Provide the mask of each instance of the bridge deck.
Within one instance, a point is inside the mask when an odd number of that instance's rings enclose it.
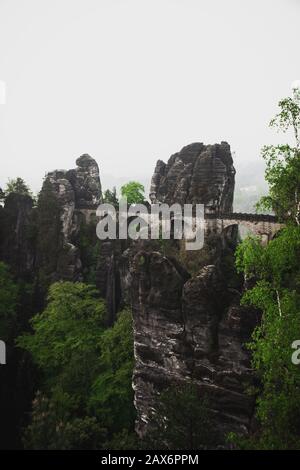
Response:
[[[215,213],[211,214],[207,213],[206,215],[205,213],[205,219],[218,220],[237,220],[253,222],[261,222],[276,223],[280,223],[279,219],[276,216],[267,214],[263,214],[241,213],[221,213],[217,214]]]

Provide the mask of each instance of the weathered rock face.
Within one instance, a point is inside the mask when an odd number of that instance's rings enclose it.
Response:
[[[95,212],[102,199],[101,185],[100,181],[98,165],[94,159],[88,155],[84,154],[76,160],[77,168],[70,170],[58,170],[48,173],[43,184],[42,193],[48,191],[54,195],[59,209],[61,225],[61,231],[59,239],[59,246],[57,252],[57,269],[53,276],[53,280],[58,279],[62,279],[74,281],[82,279],[80,253],[78,246],[78,240],[81,224],[89,221],[89,216],[91,212]]]
[[[160,160],[157,162],[151,184],[150,197],[152,203],[160,202],[169,204],[178,203],[182,204],[189,203],[193,204],[200,203],[205,204],[207,212],[232,212],[235,178],[235,172],[229,144],[223,141],[221,144],[205,145],[202,143],[196,143],[186,146],[179,152],[171,156],[167,164]]]
[[[170,259],[157,252],[141,251],[134,255],[129,250],[123,254],[123,262],[121,272],[123,286],[130,286],[131,300],[134,322],[135,366],[133,385],[135,392],[135,403],[138,415],[137,422],[137,430],[140,435],[144,434],[155,406],[155,399],[162,389],[170,385],[193,379],[203,394],[209,397],[211,410],[215,417],[217,430],[224,435],[230,431],[245,431],[249,425],[253,411],[253,401],[245,392],[245,384],[252,381],[248,354],[243,345],[249,338],[257,319],[255,314],[240,307],[237,294],[229,291],[218,269],[212,265],[204,267],[193,279]],[[246,314],[248,321],[242,321]]]
[[[184,328],[183,315],[181,307],[181,297],[184,280],[171,262],[156,252],[139,252],[134,256],[128,251],[123,254],[122,277],[123,290],[130,287],[129,291],[133,314],[134,324],[135,367],[133,381],[133,387],[135,391],[135,405],[138,413],[137,426],[137,431],[142,434],[144,430],[144,424],[148,422],[154,402],[155,394],[173,380],[187,373],[184,357],[185,346],[183,342],[184,334]]]
[[[70,182],[74,190],[76,207],[78,209],[95,209],[100,204],[102,197],[101,185],[99,173],[99,168],[97,162],[92,157],[87,154],[84,154],[76,160],[77,168],[68,172],[67,173],[67,178]]]
[[[49,181],[57,194],[62,210],[62,214],[63,232],[66,239],[70,238],[76,228],[76,220],[74,225],[73,217],[75,210],[84,213],[90,210],[95,211],[102,200],[102,193],[99,172],[99,168],[97,162],[86,153],[76,160],[77,168],[69,170],[56,170],[49,173],[46,177],[45,182]]]
[[[52,192],[56,195],[57,201],[60,208],[62,227],[62,234],[65,241],[69,241],[73,234],[77,229],[77,222],[74,218],[75,204],[75,195],[74,190],[70,182],[67,178],[67,170],[56,170],[47,174],[42,190],[43,191],[46,185],[51,188]]]
[[[259,319],[256,310],[240,307],[240,295],[235,291],[228,289],[221,274],[215,266],[206,266],[193,278],[184,285],[183,294],[183,310],[184,314],[186,339],[193,352],[192,375],[200,388],[208,396],[216,418],[216,424],[224,437],[229,431],[244,432],[249,428],[254,410],[254,401],[246,392],[246,387],[252,383],[254,379],[250,365],[250,356],[244,344],[250,340],[251,334]]]

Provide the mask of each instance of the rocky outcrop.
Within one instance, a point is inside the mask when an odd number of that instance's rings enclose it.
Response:
[[[256,310],[240,306],[240,296],[238,292],[228,288],[219,270],[214,266],[206,266],[193,278],[184,285],[182,302],[185,321],[185,328],[186,340],[191,347],[193,360],[191,374],[201,390],[208,398],[216,419],[216,425],[223,436],[232,431],[244,433],[250,427],[254,409],[254,400],[247,394],[246,389],[254,380],[250,364],[250,356],[244,344],[249,341],[254,327],[258,324],[259,318]]]
[[[57,195],[62,211],[62,215],[63,233],[66,240],[72,238],[77,225],[76,215],[80,212],[84,215],[87,210],[95,211],[102,200],[102,193],[99,172],[99,168],[97,162],[86,153],[76,160],[77,168],[69,170],[56,170],[47,174],[44,184],[50,182]]]
[[[84,154],[76,160],[77,169],[67,171],[67,178],[70,182],[74,191],[75,199],[75,204],[77,209],[89,209],[94,210],[100,203],[102,198],[101,181],[100,183],[99,168],[97,162],[92,157],[87,154]]]
[[[56,196],[60,211],[62,235],[65,242],[69,241],[78,229],[78,225],[75,214],[75,192],[70,182],[67,178],[67,170],[55,170],[47,175],[42,188],[42,194],[46,186]]]
[[[98,166],[95,160],[86,153],[76,160],[77,168],[70,170],[56,170],[47,174],[41,192],[40,201],[44,196],[51,198],[55,197],[55,203],[58,209],[60,220],[59,234],[56,234],[58,247],[55,251],[57,260],[55,271],[52,276],[52,280],[62,279],[71,281],[82,280],[82,263],[80,258],[79,239],[81,224],[90,222],[90,214],[95,212],[102,199],[101,185]],[[43,230],[41,237],[44,238],[47,231],[47,225]],[[39,253],[38,259],[43,258],[43,253]],[[49,225],[54,222],[49,217]],[[42,251],[46,251],[47,247],[43,246]],[[42,211],[48,209],[37,207]]]
[[[134,333],[135,367],[133,381],[133,387],[135,391],[135,405],[138,413],[137,424],[137,430],[139,434],[143,434],[145,427],[150,417],[154,402],[155,395],[171,381],[188,373],[184,359],[185,354],[183,313],[181,307],[181,298],[184,280],[173,264],[157,252],[138,252],[135,256],[129,250],[123,254],[121,274],[123,289],[128,292],[128,299],[131,303],[134,321]]]
[[[189,203],[193,204],[200,203],[205,204],[206,212],[210,213],[219,212],[232,212],[235,178],[235,172],[229,144],[223,141],[221,144],[205,145],[202,143],[194,143],[185,147],[179,152],[171,156],[167,164],[160,160],[157,162],[151,184],[150,197],[152,203],[160,202],[169,204],[178,203],[182,204]]]
[[[252,381],[249,359],[249,355],[243,344],[248,339],[257,319],[256,314],[251,311],[247,312],[248,323],[244,321],[245,309],[240,307],[236,292],[229,291],[218,269],[212,265],[205,267],[193,278],[173,261],[158,252],[140,251],[134,255],[128,251],[123,254],[122,275],[122,283],[129,289],[134,321],[135,367],[133,381],[137,414],[137,431],[141,436],[145,433],[152,414],[155,410],[155,401],[162,389],[177,383],[193,380],[203,395],[208,396],[210,405],[218,430],[223,436],[230,431],[245,432],[250,423],[253,412],[253,400],[245,393],[245,386]]]

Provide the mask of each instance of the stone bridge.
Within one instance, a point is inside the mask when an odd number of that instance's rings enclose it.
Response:
[[[212,233],[220,234],[230,227],[238,225],[241,239],[250,234],[260,237],[263,243],[267,243],[268,241],[272,240],[276,233],[286,225],[279,222],[276,216],[259,214],[243,213],[205,213],[205,221],[204,225],[206,234],[208,235]],[[87,223],[91,222],[93,219],[97,220],[96,211],[94,210],[81,209],[80,211]],[[150,211],[150,207],[148,212],[138,215],[148,221],[148,215]]]
[[[242,228],[245,235],[250,233],[261,238],[263,242],[267,242],[271,240],[279,230],[283,228],[285,224],[279,222],[277,217],[270,215],[243,213],[230,213],[226,214],[205,214],[205,230],[209,233],[221,233],[226,229],[231,226],[237,225]]]

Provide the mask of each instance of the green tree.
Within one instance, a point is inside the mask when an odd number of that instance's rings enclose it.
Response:
[[[97,238],[96,231],[97,222],[96,218],[92,217],[89,223],[82,221],[80,228],[79,235],[79,241],[80,257],[82,264],[82,271],[84,282],[91,284],[96,284],[96,278],[98,261],[100,252],[101,246],[100,240]]]
[[[23,440],[25,449],[40,450],[95,450],[100,449],[106,437],[106,432],[97,421],[95,417],[86,416],[82,417],[74,417],[74,404],[71,396],[65,393],[56,393],[49,399],[39,391],[33,402],[30,425],[26,428]]]
[[[112,328],[104,330],[106,314],[105,304],[94,287],[83,283],[57,282],[50,286],[47,306],[43,312],[34,316],[31,323],[33,332],[21,335],[16,344],[30,353],[41,372],[40,392],[36,397],[33,406],[31,422],[25,431],[24,440],[26,448],[62,449],[107,447],[111,438],[115,444],[117,438],[114,434],[122,436],[122,443],[132,441],[134,421],[133,393],[131,383],[133,367],[133,343],[131,314],[126,311],[120,313],[117,321]]]
[[[239,270],[244,272],[248,277],[255,281],[255,285],[244,294],[242,302],[260,309],[263,313],[262,322],[254,332],[252,342],[248,345],[253,354],[253,365],[261,381],[261,387],[257,401],[257,415],[261,424],[261,429],[254,439],[246,444],[259,448],[274,449],[300,448],[300,429],[299,425],[300,407],[300,368],[292,363],[292,343],[300,337],[300,268],[299,264],[300,254],[300,230],[298,226],[285,228],[280,235],[263,248],[257,240],[247,240],[237,249],[237,265]]]
[[[295,147],[289,145],[265,147],[262,153],[267,162],[266,177],[270,187],[270,195],[262,200],[262,204],[273,209],[276,214],[287,221],[287,226],[264,248],[257,239],[251,238],[245,240],[238,248],[236,254],[236,264],[238,271],[243,273],[253,287],[248,289],[243,296],[242,302],[254,306],[262,311],[262,322],[255,330],[249,348],[253,354],[253,365],[262,384],[257,391],[257,415],[260,425],[258,431],[248,439],[234,438],[238,446],[244,448],[273,449],[300,449],[300,428],[299,424],[300,408],[300,367],[292,363],[292,343],[300,338],[300,245],[299,202],[298,193],[300,186],[299,143],[300,111],[297,103],[291,97],[279,102],[281,112],[270,122],[284,131],[292,129],[295,140]]]
[[[92,286],[81,283],[63,282],[58,282],[51,285],[48,297],[48,304],[45,310],[40,314],[35,315],[31,321],[34,334],[25,334],[19,337],[17,345],[30,352],[35,362],[44,373],[47,389],[59,384],[65,392],[72,394],[80,401],[84,401],[92,381],[98,368],[98,361],[101,349],[100,347],[101,337],[104,329],[103,325],[105,314],[105,304],[99,297],[98,291]]]
[[[133,339],[132,316],[130,311],[125,310],[119,314],[117,321],[112,328],[107,329],[103,334],[101,340],[101,356],[99,361],[100,373],[93,384],[89,404],[92,414],[98,417],[99,419],[111,433],[119,432],[123,429],[133,431],[135,416],[135,410],[133,404],[132,375],[134,362],[133,349]]]
[[[22,195],[27,195],[31,197],[32,197],[32,193],[27,185],[23,179],[19,177],[15,178],[17,179],[9,179],[7,185],[6,184],[5,195],[7,196],[12,193],[16,193]]]
[[[144,444],[154,449],[164,449],[197,450],[213,448],[220,443],[220,435],[216,432],[209,406],[209,400],[204,396],[200,394],[196,385],[190,383],[188,384],[171,387],[162,392],[159,398],[157,399],[156,410],[153,414],[150,423],[150,430],[145,439]]]
[[[53,273],[57,271],[59,255],[62,249],[61,228],[61,208],[58,201],[57,195],[54,191],[50,181],[46,179],[43,185],[43,188],[38,197],[36,222],[37,236],[37,262],[38,268],[39,286],[41,290],[41,297],[44,298],[47,290],[51,282]]]
[[[270,123],[270,126],[284,132],[290,131],[294,138],[293,145],[285,144],[265,146],[262,150],[262,156],[266,163],[266,167],[265,178],[269,185],[269,195],[261,199],[257,206],[259,208],[272,210],[282,219],[287,221],[292,220],[298,225],[300,224],[300,143],[299,139],[300,123],[300,108],[298,102],[291,98],[286,98],[279,102],[280,111]]]
[[[18,289],[10,274],[8,266],[2,262],[0,262],[0,339],[6,341],[11,340],[14,336],[16,328],[17,318]]]
[[[0,449],[20,448],[21,443],[20,429],[24,422],[24,417],[30,405],[34,392],[36,373],[26,352],[22,351],[15,347],[15,341],[21,331],[28,328],[28,318],[32,311],[32,303],[31,286],[23,281],[15,280],[10,273],[10,268],[2,262],[0,262],[0,340],[4,341],[6,345],[6,366],[0,366],[0,409],[1,423],[2,427],[5,431],[1,436]]]
[[[145,192],[144,186],[140,183],[135,181],[131,181],[121,187],[121,193],[122,197],[126,197],[127,199],[128,204],[134,204],[143,203],[145,200],[144,192]]]
[[[103,201],[104,203],[108,203],[112,205],[116,208],[118,207],[119,201],[117,196],[116,189],[114,186],[112,190],[108,189],[104,192]]]

